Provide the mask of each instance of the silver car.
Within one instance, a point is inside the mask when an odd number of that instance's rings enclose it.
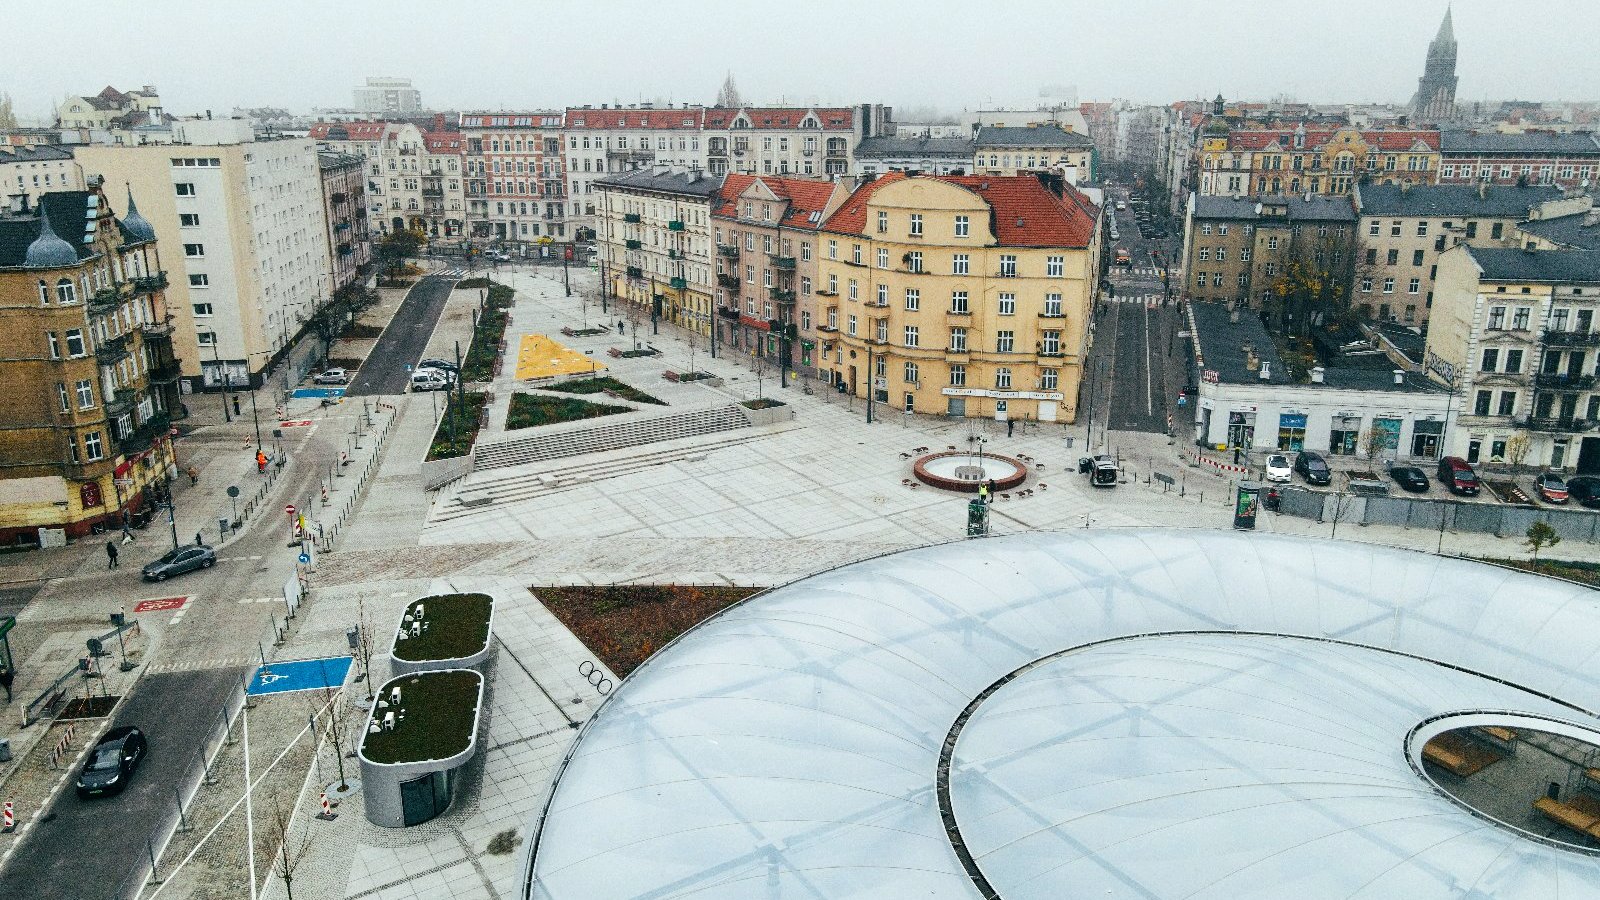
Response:
[[[158,559],[145,565],[142,570],[143,578],[148,581],[163,581],[168,577],[199,569],[211,568],[216,562],[216,550],[208,545],[185,545],[170,551]]]

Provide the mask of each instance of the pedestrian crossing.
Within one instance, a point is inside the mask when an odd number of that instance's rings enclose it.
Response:
[[[1148,294],[1107,296],[1102,296],[1101,302],[1108,303],[1116,303],[1134,305],[1145,305],[1162,306],[1163,295],[1159,293]]]
[[[462,267],[454,267],[452,268],[435,270],[429,273],[431,275],[450,278],[461,278],[467,274],[467,270]]]
[[[1164,273],[1175,279],[1181,277],[1181,267],[1172,267],[1167,269],[1151,266],[1136,266],[1130,268],[1114,267],[1111,273],[1113,276],[1122,275],[1135,275],[1155,277],[1161,277]]]
[[[153,664],[146,667],[146,674],[156,674],[186,671],[195,671],[249,666],[257,662],[256,657],[244,656],[233,657],[194,659]]]

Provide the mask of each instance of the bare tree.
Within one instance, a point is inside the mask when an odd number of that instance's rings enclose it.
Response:
[[[633,350],[641,350],[640,331],[643,320],[643,306],[629,298],[622,298],[625,306],[625,313],[633,339]]]
[[[273,871],[283,880],[288,900],[293,900],[292,887],[296,872],[310,851],[312,844],[310,829],[302,829],[296,834],[291,810],[286,809],[281,798],[274,798],[269,814],[268,828],[270,836],[278,841],[278,849],[272,863]]]
[[[1531,448],[1531,439],[1527,433],[1518,431],[1506,441],[1505,458],[1514,467],[1521,467]]]
[[[9,129],[15,129],[18,124],[15,116],[13,100],[9,92],[0,92],[0,128]]]
[[[698,330],[698,322],[691,319],[688,325],[686,338],[689,351],[690,363],[689,372],[692,377],[695,372],[695,357],[698,349],[700,337]]]
[[[1341,224],[1336,226],[1301,224],[1295,226],[1278,275],[1269,286],[1277,325],[1287,333],[1302,336],[1308,335],[1313,324],[1330,319],[1345,319],[1348,315],[1352,281],[1356,271],[1356,243],[1351,226]]]
[[[718,92],[714,105],[718,107],[731,108],[739,108],[744,104],[735,83],[734,78],[730,70]]]

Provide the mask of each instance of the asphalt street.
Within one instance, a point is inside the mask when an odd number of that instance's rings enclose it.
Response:
[[[118,896],[119,883],[147,852],[145,842],[152,829],[176,810],[174,788],[180,783],[210,729],[217,726],[219,713],[231,689],[243,679],[244,667],[226,670],[159,674],[143,677],[120,706],[116,724],[135,724],[148,734],[149,752],[121,794],[81,800],[69,783],[46,816],[34,823],[24,845],[11,859],[0,885],[6,895],[58,898]]]
[[[406,392],[410,376],[406,366],[413,366],[421,357],[454,287],[455,279],[441,276],[427,276],[420,279],[411,289],[360,368],[345,396],[369,396],[401,394]]]

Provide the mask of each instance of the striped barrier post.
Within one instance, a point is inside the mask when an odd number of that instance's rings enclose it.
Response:
[[[0,826],[0,832],[7,833],[11,833],[15,831],[15,818],[13,804],[11,801],[5,801],[3,807],[3,826]]]

